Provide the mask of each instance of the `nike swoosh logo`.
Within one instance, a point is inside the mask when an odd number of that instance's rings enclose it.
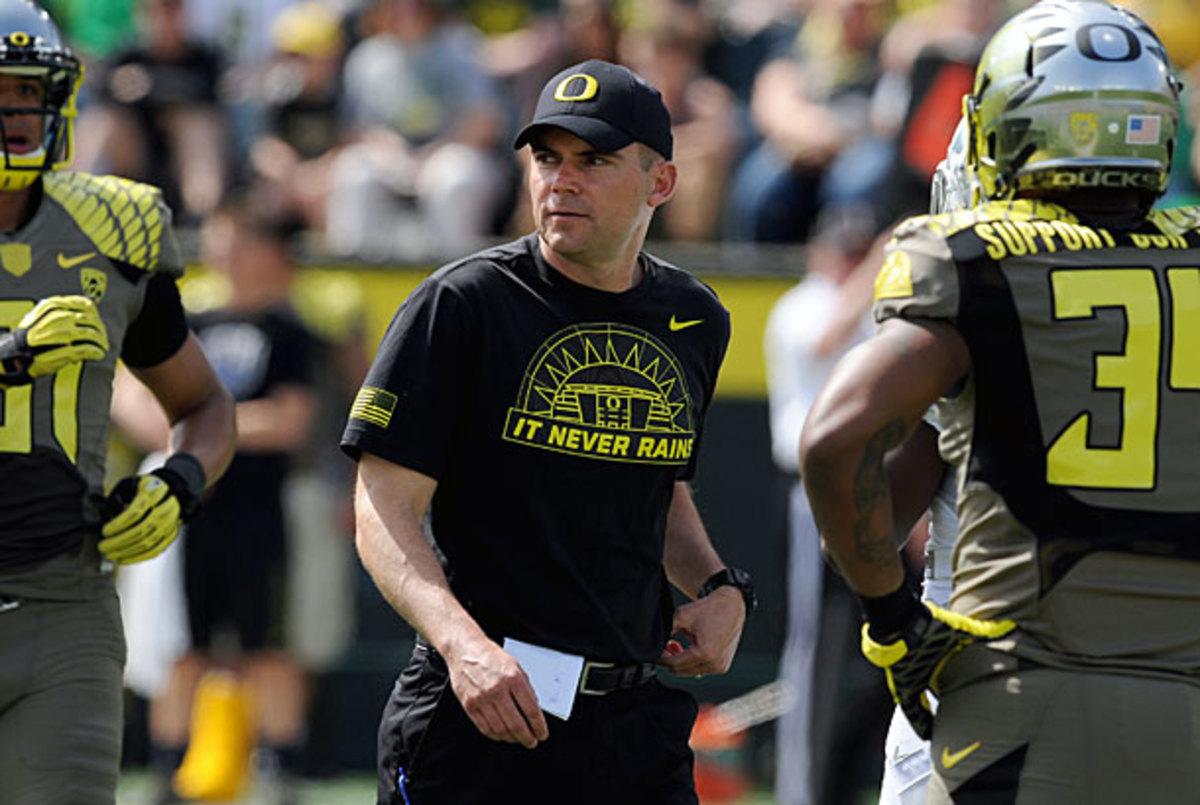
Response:
[[[79,256],[67,258],[62,252],[58,252],[57,259],[58,265],[63,269],[69,269],[86,261],[96,256],[96,252],[93,251]]]
[[[672,331],[679,331],[699,324],[703,322],[703,319],[681,321],[677,321],[673,314],[669,322],[669,329]]]
[[[981,742],[977,741],[956,752],[951,753],[948,747],[943,748],[941,759],[944,768],[949,769],[955,766],[975,751],[980,748]]]

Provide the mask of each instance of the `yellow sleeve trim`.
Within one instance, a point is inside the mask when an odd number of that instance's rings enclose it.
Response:
[[[101,177],[71,172],[52,172],[45,175],[45,190],[74,220],[104,256],[146,270],[153,270],[158,267],[166,218],[159,190],[151,186],[112,176]]]

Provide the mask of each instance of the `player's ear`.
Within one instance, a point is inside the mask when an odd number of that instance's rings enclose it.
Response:
[[[650,169],[651,182],[648,203],[650,207],[655,208],[669,201],[675,191],[677,179],[677,169],[673,162],[657,158]]]

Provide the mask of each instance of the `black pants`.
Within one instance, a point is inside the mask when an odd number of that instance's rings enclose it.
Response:
[[[654,679],[638,687],[601,696],[577,696],[569,721],[547,716],[550,737],[531,751],[518,745],[493,741],[480,734],[462,709],[451,688],[443,658],[419,645],[391,694],[381,719],[378,748],[378,805],[465,805],[479,803],[518,802],[524,805],[601,804],[646,805],[696,805],[692,754],[687,742],[698,710],[692,694],[663,686]]]

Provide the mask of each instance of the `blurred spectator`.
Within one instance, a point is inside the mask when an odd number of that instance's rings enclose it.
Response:
[[[289,555],[285,615],[285,644],[307,674],[312,698],[306,756],[320,771],[328,769],[337,753],[333,728],[322,729],[322,717],[338,717],[327,706],[324,683],[355,639],[355,585],[358,565],[355,553],[352,497],[354,464],[345,460],[338,446],[345,416],[366,373],[370,358],[366,345],[364,295],[353,273],[310,269],[297,276],[289,299],[302,322],[316,337],[316,356],[311,387],[317,396],[316,412],[305,443],[295,455],[284,490]]]
[[[881,63],[885,69],[871,107],[876,130],[889,133],[894,142],[884,184],[870,201],[876,233],[874,243],[843,285],[836,315],[815,348],[824,355],[840,350],[855,331],[860,317],[870,308],[873,282],[894,222],[927,210],[931,176],[962,114],[962,96],[972,90],[976,62],[984,44],[1008,13],[1007,0],[938,0],[916,7],[899,18],[888,31],[881,46]]]
[[[218,53],[190,38],[186,23],[183,0],[137,0],[137,19],[140,42],[119,52],[101,66],[99,79],[92,83],[97,101],[81,112],[75,167],[82,171],[114,174],[156,185],[182,221],[196,221],[213,210],[223,191],[228,177],[227,132],[224,111],[218,103],[215,88],[222,69]]]
[[[749,104],[756,76],[766,63],[790,53],[798,30],[812,0],[742,0],[736,3],[725,3],[694,0],[710,9],[715,18],[715,35],[706,48],[704,60],[708,72],[730,88],[742,104]]]
[[[531,15],[526,26],[507,33],[491,37],[485,43],[481,56],[486,70],[503,87],[512,101],[506,123],[517,125],[532,118],[538,95],[547,80],[567,67],[593,58],[617,63],[621,61],[619,49],[624,27],[617,15],[617,0],[559,0]],[[509,209],[505,229],[514,233],[526,233],[534,228],[528,193],[514,192],[509,195]],[[523,171],[529,160],[528,149],[523,149],[516,154]]]
[[[186,24],[194,37],[221,51],[229,64],[253,68],[265,64],[271,57],[274,50],[272,27],[280,14],[300,0],[193,0],[186,7]]]
[[[618,62],[622,27],[616,13],[614,0],[557,0],[538,13],[529,15],[526,25],[512,31],[491,37],[486,41],[482,56],[486,71],[504,84],[516,102],[513,117],[514,121],[525,121],[531,118],[541,88],[549,78],[570,65],[593,59]]]
[[[674,159],[680,169],[675,195],[655,219],[651,236],[686,241],[707,241],[719,238],[721,205],[713,201],[724,198],[728,178],[738,152],[739,134],[735,112],[736,104],[732,91],[706,73],[702,62],[703,50],[713,35],[711,19],[698,4],[676,0],[665,6],[650,31],[627,33],[622,50],[629,65],[660,89],[671,117],[675,148]]]
[[[470,251],[494,231],[511,172],[512,158],[505,151],[502,105],[494,86],[481,67],[476,34],[452,21],[447,0],[375,0],[364,20],[372,33],[350,51],[344,71],[346,109],[351,143],[338,154],[332,167],[326,219],[326,242],[333,251],[371,258],[415,260],[450,258]]]
[[[975,67],[984,44],[1007,15],[1010,7],[1006,0],[934,0],[917,5],[898,18],[882,40],[880,61],[884,71],[873,100],[871,112],[874,130],[894,140],[886,182],[874,199],[877,219],[881,230],[902,219],[927,211],[931,177],[962,115],[962,98],[973,89]]]
[[[205,780],[205,756],[221,744],[220,735],[187,745],[190,712],[197,683],[210,668],[223,667],[235,673],[250,692],[254,704],[261,786],[271,802],[289,802],[289,778],[297,766],[305,729],[306,679],[299,665],[283,648],[286,539],[283,490],[291,456],[308,438],[316,404],[312,388],[313,340],[290,307],[293,273],[282,230],[243,199],[225,204],[205,223],[202,233],[204,261],[228,281],[228,298],[223,304],[192,316],[191,322],[211,363],[236,400],[237,455],[197,517],[187,525],[184,537],[184,581],[191,649],[176,661],[164,690],[150,704],[151,743],[163,802],[175,801],[166,782],[176,767],[175,788],[179,794],[198,795]],[[148,449],[165,443],[166,423],[147,414],[145,394],[131,393],[125,383],[114,397],[114,417],[123,430]]]
[[[737,171],[728,201],[727,236],[734,240],[766,242],[803,242],[823,204],[868,200],[882,179],[890,155],[886,144],[872,135],[869,124],[870,99],[879,75],[878,47],[891,7],[891,0],[816,0],[800,29],[791,55],[768,62],[756,77],[751,99],[751,117],[764,140],[743,162]]]
[[[861,218],[842,217],[819,225],[821,236],[813,239],[806,249],[806,275],[779,299],[768,317],[763,341],[767,374],[772,450],[776,466],[791,480],[788,498],[787,630],[779,673],[788,707],[776,723],[776,798],[780,805],[833,805],[841,802],[838,784],[825,769],[833,765],[854,777],[846,756],[864,750],[872,729],[879,729],[889,715],[885,690],[874,696],[860,695],[874,681],[853,640],[838,638],[839,631],[853,632],[853,600],[845,595],[843,583],[827,571],[821,555],[820,537],[798,475],[799,439],[808,411],[833,367],[851,346],[870,337],[874,325],[862,310],[852,336],[833,354],[816,349],[835,313],[842,286],[870,241],[871,229]],[[844,781],[841,792],[858,788],[852,781]],[[836,722],[826,715],[836,710]]]
[[[259,108],[260,130],[252,141],[249,153],[250,179],[275,216],[297,222],[309,230],[324,231],[325,206],[329,191],[329,172],[337,147],[341,142],[341,66],[344,45],[340,18],[317,2],[305,2],[290,6],[277,17],[271,29],[275,52],[270,63],[255,80],[254,101]]]

